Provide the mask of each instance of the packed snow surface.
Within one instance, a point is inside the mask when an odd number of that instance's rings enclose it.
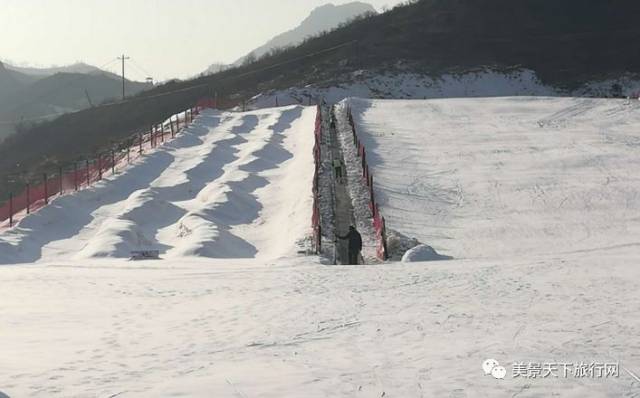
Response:
[[[466,260],[361,266],[323,266],[303,258],[258,264],[253,260],[211,260],[201,263],[179,262],[123,263],[77,262],[72,264],[0,267],[0,351],[0,390],[12,397],[150,397],[404,397],[636,397],[640,384],[621,368],[619,378],[511,378],[513,362],[616,362],[635,373],[640,371],[639,269],[637,250],[629,247],[610,252],[581,253],[555,257],[483,261]],[[485,376],[481,366],[488,357],[498,360],[509,372],[505,381]]]
[[[355,99],[350,101],[360,136],[367,148],[369,164],[372,168],[378,201],[389,227],[432,246],[440,253],[458,258],[522,258],[536,255],[559,256],[569,253],[590,253],[630,247],[640,251],[640,156],[640,101],[573,98],[510,98],[396,101]]]
[[[0,266],[0,391],[10,397],[275,397],[638,397],[640,385],[640,267],[638,158],[640,118],[636,105],[618,101],[535,98],[416,101],[351,101],[361,137],[365,142],[378,196],[390,227],[455,258],[449,261],[345,266],[323,266],[317,258],[296,255],[296,241],[308,235],[310,220],[314,108],[291,107],[243,113],[206,113],[181,137],[94,188],[58,200],[0,237],[0,263],[32,262],[36,264]],[[512,378],[515,363],[620,363],[618,378],[573,377]],[[130,262],[120,259],[139,247],[160,250],[164,261]],[[485,375],[482,365],[488,359],[495,359],[507,370],[504,381]]]

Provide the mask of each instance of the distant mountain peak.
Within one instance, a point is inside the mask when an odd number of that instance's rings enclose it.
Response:
[[[94,66],[79,61],[72,64],[64,66],[39,67],[29,66],[18,66],[7,64],[6,70],[7,69],[22,73],[27,75],[41,77],[50,76],[59,73],[68,73],[91,74],[102,74],[106,72]]]
[[[369,13],[377,13],[374,7],[367,3],[357,1],[339,5],[329,3],[315,8],[311,12],[298,26],[275,37],[262,46],[261,46],[250,52],[257,57],[259,57],[274,49],[296,45],[302,42],[307,38],[318,34],[324,31],[333,29],[337,27],[341,24],[361,15]],[[246,56],[238,60],[232,65],[239,65],[245,60]]]
[[[348,14],[356,14],[352,16],[360,15],[363,13],[372,12],[376,12],[375,8],[371,5],[367,3],[356,1],[348,3],[341,5],[336,5],[332,3],[329,3],[319,6],[312,10],[310,14],[303,22],[313,18],[322,17],[326,16],[327,13],[332,13],[337,11],[343,13],[346,11],[352,11]]]

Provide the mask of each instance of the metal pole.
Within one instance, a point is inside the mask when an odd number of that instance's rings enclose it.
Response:
[[[115,174],[115,153],[113,148],[111,151],[111,158],[112,170],[112,174]]]
[[[139,136],[139,155],[142,155],[143,151],[143,133],[140,133]]]
[[[45,205],[48,205],[48,182],[47,173],[45,173],[43,174],[44,184],[45,203]]]
[[[62,166],[59,166],[59,193],[62,194],[63,192],[63,170]]]
[[[78,170],[77,163],[78,162],[74,161],[74,185],[75,191],[78,191]]]
[[[122,61],[122,98],[123,100],[126,98],[125,87],[125,60],[127,60],[131,58],[129,57],[125,57],[124,53],[122,56],[117,58]]]
[[[30,183],[27,183],[26,188],[26,208],[27,214],[30,214]]]
[[[98,166],[98,179],[99,181],[102,180],[102,161],[101,156],[99,153],[97,158]]]
[[[10,193],[9,196],[9,226],[12,227],[13,227],[13,193]]]

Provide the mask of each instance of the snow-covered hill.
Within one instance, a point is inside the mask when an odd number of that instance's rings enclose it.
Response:
[[[309,228],[308,218],[311,204],[311,183],[313,172],[312,146],[315,109],[294,106],[246,113],[205,112],[186,132],[170,143],[129,167],[122,175],[112,177],[90,189],[56,199],[51,205],[21,221],[18,227],[0,235],[0,263],[72,260],[99,258],[128,258],[133,250],[160,250],[164,258],[180,258],[192,256],[215,258],[236,258],[271,257],[295,252],[296,240],[304,238]]]
[[[392,228],[433,245],[454,260],[428,263],[326,266],[315,257],[298,256],[296,241],[308,235],[311,214],[312,154],[315,109],[296,106],[239,113],[207,112],[183,135],[97,187],[58,200],[0,236],[1,262],[36,261],[40,264],[0,266],[0,352],[0,390],[12,397],[462,397],[634,397],[640,384],[640,318],[640,269],[638,156],[640,142],[640,105],[637,101],[520,97],[407,101],[350,100],[360,137],[364,140],[382,210]],[[131,248],[159,248],[165,260],[145,263],[122,261]],[[556,364],[559,368],[547,377],[512,376],[518,364]],[[603,377],[573,375],[580,365],[617,364],[618,375]],[[498,360],[508,372],[504,381],[485,375],[481,365],[488,357]]]
[[[368,158],[376,176],[378,199],[390,226],[457,258],[514,258],[556,255],[572,252],[593,252],[640,245],[637,237],[640,232],[640,186],[633,170],[640,169],[637,151],[640,144],[640,101],[573,98],[513,97],[488,99],[451,99],[419,101],[384,101],[350,100],[363,142],[371,152]]]

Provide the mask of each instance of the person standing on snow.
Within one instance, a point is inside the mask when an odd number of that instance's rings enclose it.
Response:
[[[347,235],[343,236],[335,235],[340,239],[348,241],[348,261],[349,265],[357,265],[361,250],[362,250],[362,239],[360,234],[354,226],[350,226]]]
[[[334,159],[333,162],[333,166],[336,178],[339,183],[342,183],[343,179],[343,165],[341,160],[339,159]]]

